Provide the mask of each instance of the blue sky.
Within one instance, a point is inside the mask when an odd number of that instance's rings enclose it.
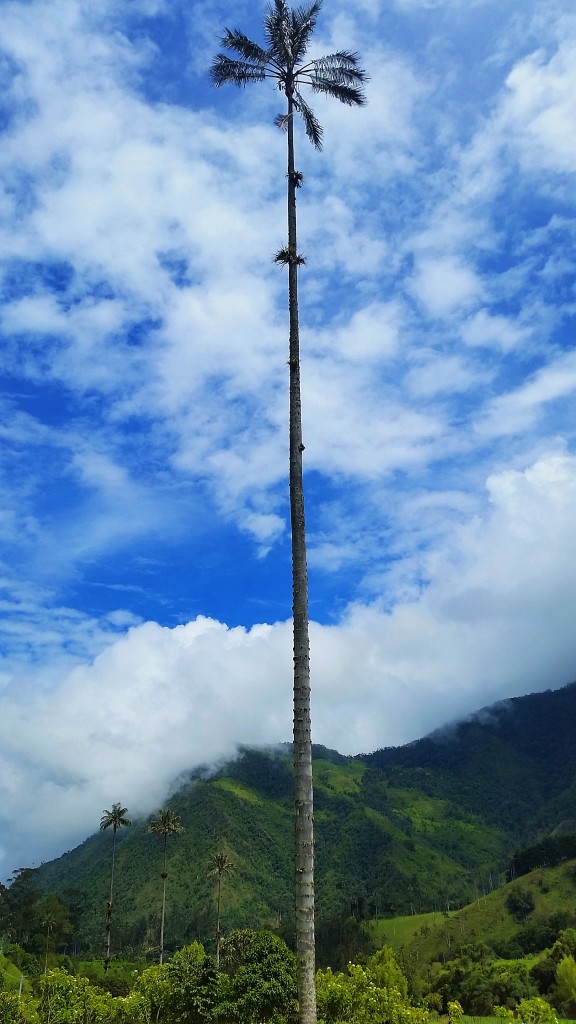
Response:
[[[180,771],[233,755],[236,743],[284,742],[291,733],[290,564],[287,507],[287,283],[271,257],[285,242],[285,136],[274,127],[282,97],[267,83],[244,90],[212,89],[207,72],[225,25],[259,38],[263,10],[245,2],[158,0],[22,0],[3,3],[0,33],[0,374],[1,378],[0,873],[56,855],[94,831],[103,808],[119,799],[135,815],[157,810]],[[321,154],[298,134],[296,163],[306,177],[299,198],[299,247],[306,255],[300,298],[315,740],[349,753],[408,741],[495,700],[567,683],[576,678],[576,576],[575,325],[576,19],[572,0],[325,0],[311,54],[356,49],[370,77],[367,107],[353,110],[314,96],[326,140]]]

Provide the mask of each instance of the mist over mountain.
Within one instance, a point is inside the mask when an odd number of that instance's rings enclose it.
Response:
[[[576,792],[576,755],[573,745],[573,726],[576,716],[576,683],[564,688],[501,702],[410,744],[350,757],[324,747],[314,747],[318,920],[353,914],[358,918],[430,910],[469,902],[488,882],[503,881],[515,851],[566,827],[572,817]],[[205,769],[191,770],[167,804],[179,817],[186,831],[169,842],[167,932],[173,944],[211,935],[214,925],[213,881],[209,876],[210,857],[219,849],[227,849],[234,869],[226,883],[222,909],[224,929],[256,925],[279,929],[290,918],[292,901],[292,777],[290,744],[260,749],[242,748],[235,759],[208,775]],[[148,831],[147,819],[119,832],[116,865],[117,940],[122,946],[139,947],[153,934],[159,909],[160,845]],[[110,836],[101,832],[38,871],[38,883],[44,891],[83,892],[82,941],[97,947],[108,883]]]

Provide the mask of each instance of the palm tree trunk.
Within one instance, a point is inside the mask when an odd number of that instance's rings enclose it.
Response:
[[[166,878],[164,878],[163,883],[163,893],[161,917],[160,944],[160,952],[159,963],[162,964],[163,962],[164,946],[164,933],[165,913],[166,891]]]
[[[110,904],[114,903],[113,902],[114,881],[115,867],[115,852],[116,830],[116,827],[113,828],[113,838],[112,859],[111,872],[110,895]]]
[[[216,966],[219,970],[220,954],[220,944],[221,940],[220,929],[220,917],[221,895],[221,885],[222,875],[219,870],[218,875],[217,904],[217,918],[216,941]]]
[[[289,465],[293,590],[294,715],[294,729],[295,877],[294,890],[295,898],[297,971],[300,1024],[316,1024],[315,968],[313,804],[308,613],[308,589],[302,461],[303,452],[300,377],[296,208],[296,183],[294,159],[294,112],[290,86],[287,82],[288,110],[288,246],[290,258],[288,266],[289,282],[289,337],[290,401],[289,424],[290,446]]]
[[[114,885],[115,855],[116,827],[114,825],[113,830],[112,864],[111,869],[110,898],[107,905],[106,924],[105,950],[104,967],[104,973],[106,974],[109,967],[111,956],[111,932]]]
[[[166,891],[167,869],[167,833],[164,834],[164,850],[163,871],[162,875],[163,881],[163,892],[161,918],[160,943],[160,954],[159,963],[163,964],[164,944],[165,907],[166,901]]]

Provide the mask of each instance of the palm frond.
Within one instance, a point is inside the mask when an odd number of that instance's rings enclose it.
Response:
[[[218,54],[214,59],[210,69],[210,75],[214,84],[217,88],[225,84],[230,83],[243,87],[249,83],[263,81],[267,76],[267,70],[265,65],[231,58],[224,54]]]
[[[309,73],[323,75],[334,78],[346,84],[362,84],[369,80],[365,71],[359,67],[359,54],[346,51],[341,51],[313,60],[308,67]]]
[[[322,0],[317,0],[309,6],[291,10],[284,0],[276,0],[268,6],[264,28],[265,34],[269,47],[269,53],[274,55],[276,62],[284,68],[293,68],[303,57],[307,50],[311,34],[314,30],[319,12],[322,4]]]
[[[310,107],[303,98],[298,90],[295,89],[293,98],[294,104],[302,117],[305,127],[306,134],[317,150],[322,149],[322,140],[323,130]]]
[[[339,63],[337,64],[346,65],[350,67],[357,68],[360,60],[360,55],[354,51],[341,50],[318,59],[315,63],[319,63],[324,62],[332,64]]]
[[[368,79],[366,72],[357,66],[359,58],[357,54],[342,51],[315,60],[303,68],[299,69],[298,76],[299,81],[307,81],[314,91],[330,95],[349,105],[365,105],[366,99],[362,86]]]
[[[286,67],[292,65],[292,48],[290,36],[291,12],[284,0],[274,0],[273,4],[268,4],[264,24],[264,32],[269,48],[269,52],[282,67]]]
[[[127,807],[122,807],[120,803],[114,803],[111,810],[106,809],[103,813],[100,822],[100,829],[104,830],[112,826],[114,834],[119,827],[129,826],[133,823],[125,816],[127,811]]]
[[[178,834],[184,832],[185,828],[181,825],[179,816],[169,809],[165,810],[161,809],[158,813],[158,819],[149,821],[149,832],[166,837],[170,835]]]
[[[298,266],[305,265],[306,260],[302,254],[298,254],[288,246],[282,248],[274,255],[273,260],[277,265],[293,265]]]
[[[292,38],[293,59],[296,64],[302,60],[308,48],[310,38],[315,28],[318,16],[322,6],[322,0],[318,0],[307,7],[300,7],[292,11]]]
[[[252,40],[239,30],[233,30],[226,29],[224,35],[221,39],[221,45],[230,50],[233,50],[243,58],[251,63],[257,63],[266,64],[268,59],[269,55],[261,46]]]
[[[321,93],[332,97],[349,106],[364,106],[367,102],[365,93],[362,89],[357,87],[336,83],[326,78],[315,77],[310,79],[309,83],[315,93]]]
[[[280,114],[275,117],[274,121],[274,125],[279,128],[284,132],[287,132],[288,128],[289,120],[289,114]]]

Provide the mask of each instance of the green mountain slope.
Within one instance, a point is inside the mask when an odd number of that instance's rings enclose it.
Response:
[[[478,717],[409,745],[351,758],[317,747],[314,756],[318,915],[321,922],[354,914],[358,919],[459,907],[503,880],[514,850],[536,841],[574,817],[575,752],[571,727],[576,718],[575,684],[562,690],[518,698],[484,711]],[[222,930],[245,926],[281,928],[291,919],[292,781],[289,747],[274,751],[241,751],[237,760],[211,777],[192,776],[168,803],[187,830],[169,841],[166,937],[168,948],[196,938],[211,939],[215,929],[215,880],[208,877],[210,856],[224,846],[233,861],[233,872],[225,879],[222,900]],[[116,948],[151,949],[157,944],[160,906],[162,845],[141,822],[118,833],[113,938]],[[83,943],[96,950],[100,947],[109,879],[111,835],[100,832],[71,852],[39,869],[38,881],[44,891],[83,891],[80,936]]]
[[[553,868],[541,868],[485,894],[479,894],[475,900],[458,910],[379,920],[368,925],[376,945],[389,944],[408,958],[413,957],[420,963],[449,960],[457,956],[459,951],[484,944],[511,959],[538,952],[552,945],[560,928],[570,926],[576,917],[576,861],[570,861]],[[510,909],[521,904],[513,900],[520,894],[527,910],[519,914]]]
[[[411,788],[421,789],[435,796],[444,796],[454,802],[458,813],[472,810],[488,823],[524,841],[528,823],[532,822],[533,834],[550,832],[564,819],[574,818],[576,773],[576,746],[573,741],[573,726],[576,719],[576,683],[561,689],[510,699],[484,709],[471,718],[403,747],[383,749],[361,757],[362,762],[374,767],[391,779],[400,778]]]

